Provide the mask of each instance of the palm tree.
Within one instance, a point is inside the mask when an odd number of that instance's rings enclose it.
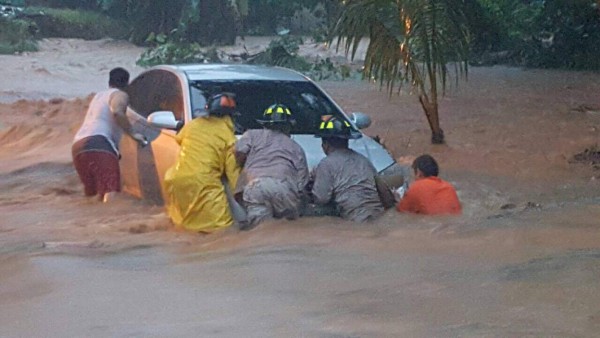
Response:
[[[448,65],[454,65],[456,77],[467,74],[467,63],[469,48],[469,32],[465,15],[467,10],[477,7],[476,0],[345,0],[340,18],[333,30],[331,41],[337,36],[337,46],[344,45],[346,53],[351,53],[353,59],[362,37],[370,37],[365,60],[364,78],[377,78],[381,85],[386,84],[391,93],[393,88],[398,84],[398,90],[404,82],[412,84],[417,90],[420,103],[426,115],[432,134],[432,143],[439,144],[444,143],[444,133],[439,124],[438,105],[438,95],[441,87],[443,94],[449,74]]]

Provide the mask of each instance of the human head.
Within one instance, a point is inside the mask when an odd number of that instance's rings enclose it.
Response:
[[[279,131],[289,135],[291,131],[291,127],[295,124],[295,120],[291,111],[288,107],[282,104],[277,103],[270,106],[264,111],[262,120],[256,120],[266,128],[273,130]]]
[[[127,86],[129,82],[129,72],[123,68],[119,67],[112,69],[109,74],[109,87],[114,88],[123,88]]]
[[[415,175],[425,177],[438,176],[439,172],[438,164],[433,157],[427,154],[425,154],[416,158],[413,162],[412,167],[415,173]]]
[[[234,115],[236,107],[235,96],[233,93],[221,93],[211,97],[206,104],[205,109],[209,115],[220,117],[227,115]]]
[[[317,137],[326,138],[337,138],[346,139],[354,138],[352,134],[351,126],[348,121],[334,117],[330,115],[325,115],[321,117],[321,121],[318,132],[314,135]]]
[[[325,153],[327,154],[336,149],[348,149],[349,138],[350,139],[361,137],[361,135],[356,136],[352,131],[351,125],[348,121],[334,117],[330,115],[323,115],[321,121],[318,132],[314,136],[322,138],[322,147]]]
[[[339,149],[348,149],[348,145],[349,145],[348,139],[344,138],[334,137],[322,137],[322,148],[325,154],[327,155],[333,151]]]

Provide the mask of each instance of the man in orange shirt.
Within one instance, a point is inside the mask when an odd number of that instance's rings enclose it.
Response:
[[[461,214],[462,209],[455,190],[451,184],[437,177],[439,172],[438,165],[434,158],[427,154],[419,156],[415,159],[412,165],[415,175],[415,181],[395,208],[400,212],[407,212],[430,215],[457,214]]]

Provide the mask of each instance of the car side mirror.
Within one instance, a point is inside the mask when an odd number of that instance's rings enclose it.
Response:
[[[169,111],[157,111],[150,114],[147,119],[148,123],[154,126],[159,128],[174,129],[178,129],[180,122],[175,119],[173,112]]]
[[[364,129],[370,126],[371,125],[371,121],[370,117],[366,114],[361,112],[355,112],[351,114],[350,118],[351,120],[355,125],[358,129]]]

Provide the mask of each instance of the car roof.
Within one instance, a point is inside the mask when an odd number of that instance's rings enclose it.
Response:
[[[187,65],[177,65],[161,66],[158,68],[167,68],[184,73],[188,79],[192,81],[207,80],[259,80],[282,81],[300,81],[304,82],[309,81],[307,77],[298,72],[287,68],[240,64],[189,64]]]

